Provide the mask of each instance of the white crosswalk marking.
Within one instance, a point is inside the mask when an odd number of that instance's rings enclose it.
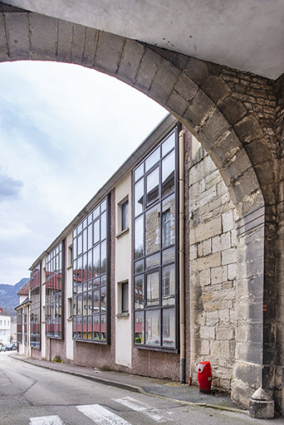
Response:
[[[90,405],[76,406],[78,410],[88,417],[94,421],[99,425],[130,425],[129,422],[128,422],[101,406],[97,404],[95,405]]]
[[[171,412],[167,412],[167,417],[166,417],[160,413],[162,412],[158,409],[154,408],[147,404],[129,397],[125,397],[121,399],[112,399],[115,401],[137,412],[143,413],[145,415],[151,419],[157,422],[165,422],[168,420],[173,420],[168,416],[172,413]]]
[[[30,425],[64,425],[64,424],[58,416],[46,416],[44,417],[38,417],[30,418]]]

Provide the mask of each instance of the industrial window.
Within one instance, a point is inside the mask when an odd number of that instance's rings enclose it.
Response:
[[[20,310],[17,310],[17,342],[22,343],[22,309],[18,309]]]
[[[28,343],[28,309],[29,308],[25,307],[24,312],[24,344],[27,345]]]
[[[109,257],[108,253],[109,247],[108,239],[109,227],[108,223],[109,217],[108,198],[105,198],[76,228],[73,232],[73,340],[86,341],[98,343],[108,343],[109,332],[108,331],[108,295],[109,273]]]
[[[177,276],[177,255],[176,251],[177,243],[177,172],[178,166],[176,158],[177,128],[175,128],[134,170],[134,264],[134,306],[135,310],[134,329],[134,343],[136,347],[160,350],[177,350],[177,305],[178,299]]]
[[[63,277],[64,273],[63,261],[64,255],[64,244],[62,242],[47,255],[46,260],[46,293],[45,316],[46,337],[48,338],[63,339],[63,291],[64,287],[63,283],[64,281]]]
[[[40,327],[40,291],[41,279],[40,274],[41,268],[39,263],[31,272],[30,287],[30,296],[31,300],[30,313],[30,346],[33,348],[40,349],[40,334],[41,336]]]

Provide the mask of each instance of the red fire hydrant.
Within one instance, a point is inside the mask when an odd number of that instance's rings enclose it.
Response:
[[[211,369],[211,365],[209,361],[199,362],[197,369],[198,375],[198,380],[199,388],[200,392],[204,392],[207,393],[211,391],[212,373]]]

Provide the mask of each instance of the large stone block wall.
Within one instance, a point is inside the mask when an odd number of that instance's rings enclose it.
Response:
[[[204,149],[200,148],[190,165],[189,176],[190,248],[191,335],[192,339],[191,359],[192,377],[196,380],[196,364],[200,361],[210,360],[212,368],[213,378],[212,385],[223,390],[230,391],[236,344],[235,338],[236,330],[236,283],[237,239],[235,227],[236,211],[220,173]]]
[[[274,393],[276,406],[277,410],[281,412],[284,416],[284,394],[283,390],[284,384],[284,316],[284,308],[284,75],[281,76],[276,83],[277,96],[276,121],[276,128],[277,138],[279,141],[278,150],[279,148],[279,164],[277,173],[279,194],[277,202],[278,226],[277,253],[277,296],[278,302],[276,310],[276,345],[277,349],[275,379],[275,389]]]

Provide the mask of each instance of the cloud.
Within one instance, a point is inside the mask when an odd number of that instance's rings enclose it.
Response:
[[[0,172],[0,202],[1,202],[8,199],[18,199],[21,190],[24,185],[23,181],[13,179],[13,178],[7,175]]]

